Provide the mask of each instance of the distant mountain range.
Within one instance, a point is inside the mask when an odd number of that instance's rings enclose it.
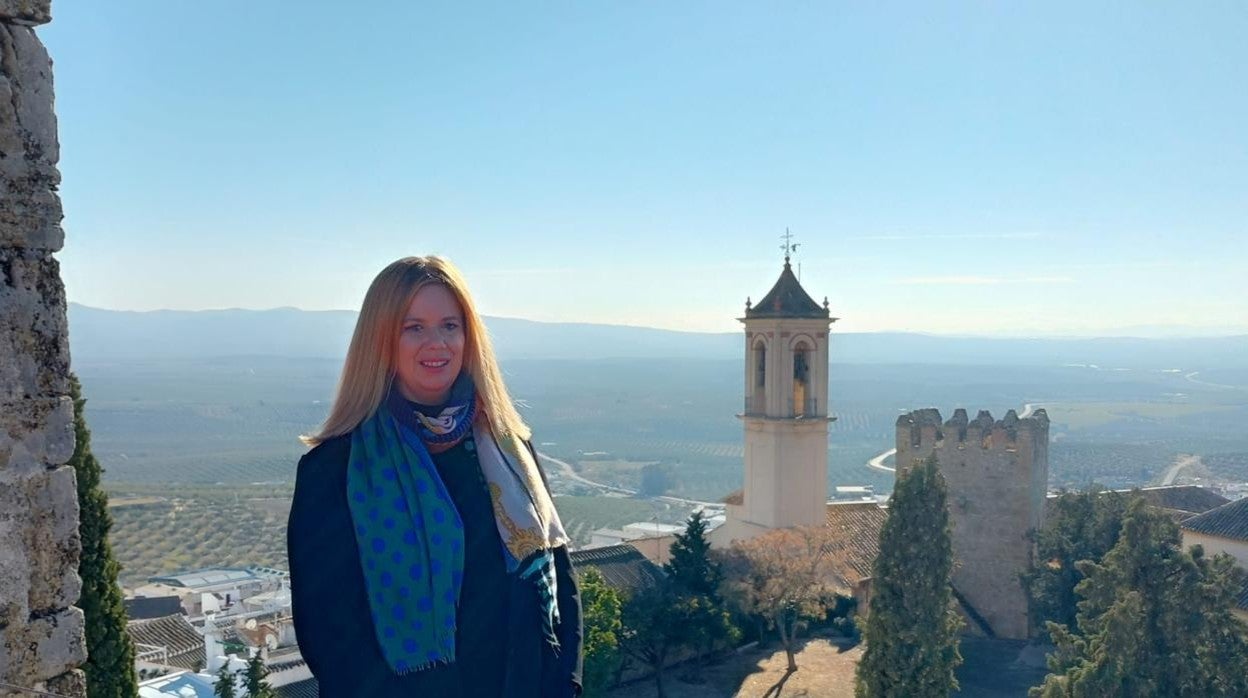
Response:
[[[145,312],[104,310],[71,303],[68,311],[71,347],[76,362],[161,358],[199,358],[246,355],[337,358],[345,355],[357,314],[353,311],[307,311],[291,308],[264,310],[151,311]],[[943,336],[912,333],[838,333],[833,330],[832,363],[872,363],[1006,365],[1053,365],[1076,364],[1103,368],[1248,369],[1248,335],[1188,338],[995,338]],[[742,333],[704,333],[582,323],[549,323],[509,318],[485,318],[501,360],[526,359],[741,359],[744,349]]]

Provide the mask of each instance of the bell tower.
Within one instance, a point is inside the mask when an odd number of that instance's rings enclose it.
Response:
[[[793,272],[790,256],[795,247],[786,231],[784,267],[773,288],[756,304],[746,303],[744,318],[745,359],[744,382],[744,408],[739,417],[744,425],[744,490],[728,498],[727,520],[722,536],[729,539],[747,538],[772,528],[824,525],[826,518],[829,407],[828,399],[829,328],[837,318],[831,318],[826,299],[822,307],[808,295]]]

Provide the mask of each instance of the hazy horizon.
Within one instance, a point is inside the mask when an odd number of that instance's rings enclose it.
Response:
[[[747,297],[759,300],[781,270],[780,236],[790,227],[800,246],[793,260],[811,297],[828,298],[840,332],[902,331],[964,336],[1100,336],[1134,328],[1179,327],[1178,333],[1248,332],[1248,197],[1248,90],[1248,9],[1241,3],[1165,6],[968,4],[943,7],[837,4],[773,7],[747,3],[468,6],[378,2],[345,18],[338,5],[222,2],[210,13],[184,3],[57,1],[56,21],[39,31],[55,59],[66,246],[58,256],[70,300],[117,309],[240,307],[356,308],[374,274],[396,257],[433,252],[461,266],[483,311],[496,317],[732,332]]]
[[[953,339],[960,338],[987,339],[1064,339],[1132,338],[1147,339],[1182,339],[1238,337],[1248,335],[1248,327],[1236,327],[1157,325],[1110,327],[1099,333],[1065,333],[1058,329],[1043,333],[1004,330],[993,333],[945,332],[882,329],[874,330],[843,331],[839,322],[830,326],[833,334],[859,334],[902,333]],[[170,308],[132,309],[108,308],[70,300],[71,304],[95,310],[130,313],[186,312],[190,313],[239,311],[260,312],[289,310],[313,313],[345,313],[358,314],[358,309],[338,308],[312,309],[289,306],[250,308],[242,307]],[[736,334],[742,330],[704,330],[664,327],[652,325],[574,320],[559,321],[482,313],[486,317],[546,324],[593,325],[608,327],[635,328],[694,334]]]

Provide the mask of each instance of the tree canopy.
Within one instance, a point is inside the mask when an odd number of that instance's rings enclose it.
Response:
[[[955,608],[950,578],[953,560],[946,486],[934,454],[923,463],[899,474],[880,536],[880,550],[873,567],[872,590],[864,638],[867,647],[857,669],[856,694],[860,698],[880,698],[899,696],[922,698],[946,696],[959,687],[953,672],[961,662],[958,634],[962,624]]]
[[[1051,502],[1044,527],[1035,533],[1036,552],[1033,565],[1022,577],[1022,583],[1028,594],[1032,619],[1036,627],[1045,627],[1046,623],[1053,622],[1072,628],[1076,623],[1078,597],[1075,588],[1085,578],[1078,564],[1085,560],[1100,561],[1118,541],[1129,498],[1121,493],[1094,488],[1086,492],[1064,492]]]
[[[1149,507],[1141,497],[1130,500],[1118,540],[1099,563],[1088,559],[1076,564],[1085,578],[1074,588],[1079,597],[1076,629],[1050,621],[1048,626],[1057,649],[1049,658],[1050,673],[1042,686],[1032,689],[1032,695],[1045,698],[1121,695],[1150,697],[1248,696],[1248,629],[1230,613],[1235,594],[1244,585],[1244,572],[1226,555],[1209,558],[1198,545],[1185,552],[1178,526],[1165,514]]]
[[[610,685],[620,663],[620,639],[623,629],[621,617],[622,603],[619,593],[607,584],[599,571],[590,567],[579,573],[579,582],[584,630],[583,655],[583,695],[589,698],[602,694]]]
[[[711,555],[711,546],[707,536],[707,523],[700,510],[695,512],[689,517],[685,531],[676,535],[674,541],[670,547],[670,560],[664,566],[664,570],[670,579],[686,592],[697,594],[702,594],[714,599],[718,599],[718,588],[722,575],[719,564]]]
[[[836,584],[837,570],[833,556],[836,543],[824,527],[798,527],[774,530],[750,539],[733,542],[725,557],[723,591],[725,598],[744,614],[761,618],[768,627],[776,629],[787,655],[789,672],[796,671],[796,636],[809,620],[823,618],[839,592],[847,591]]]

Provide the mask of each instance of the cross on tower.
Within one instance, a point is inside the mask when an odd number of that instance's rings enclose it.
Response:
[[[785,263],[789,262],[791,253],[796,252],[796,251],[800,243],[793,243],[791,234],[788,227],[786,227],[786,233],[780,237],[785,241],[781,246],[781,248],[785,254]]]

